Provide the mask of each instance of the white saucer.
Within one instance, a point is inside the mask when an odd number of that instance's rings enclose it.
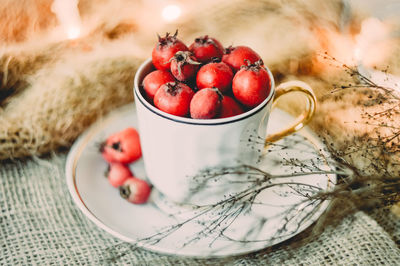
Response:
[[[285,186],[267,189],[258,196],[257,201],[267,204],[254,205],[250,214],[243,217],[238,217],[225,233],[230,237],[243,241],[235,241],[219,238],[215,241],[209,237],[205,237],[187,244],[201,224],[195,220],[158,242],[142,241],[146,238],[178,222],[176,218],[163,212],[157,208],[151,198],[147,204],[141,205],[135,205],[126,201],[119,195],[119,191],[110,185],[104,175],[107,165],[98,151],[99,144],[109,135],[130,126],[137,128],[137,119],[134,104],[130,104],[111,113],[108,117],[97,123],[79,137],[72,147],[68,155],[66,166],[66,175],[68,188],[74,201],[82,212],[95,224],[112,235],[124,241],[135,243],[146,249],[167,254],[196,257],[218,257],[243,254],[259,250],[286,240],[301,232],[314,223],[327,207],[328,201],[318,205],[300,205],[291,211],[293,220],[287,224],[287,230],[281,232],[285,217],[279,214],[289,210],[294,203],[299,203],[303,198],[293,188]],[[298,170],[281,164],[282,158],[289,159],[309,160],[315,157],[321,163],[321,168],[328,169],[324,159],[329,155],[323,152],[324,145],[309,128],[303,128],[300,134],[293,135],[277,143],[285,145],[290,141],[290,147],[283,147],[277,146],[263,159],[261,168],[273,174],[281,174],[288,173]],[[336,181],[336,175],[315,174],[298,177],[284,179],[316,186],[323,189],[333,185]],[[277,108],[272,113],[269,124],[269,133],[278,130],[280,124],[285,125],[294,118]],[[140,178],[146,178],[143,160],[132,164],[134,175]],[[260,216],[267,222],[255,232],[253,227],[260,221]],[[298,228],[297,223],[302,219],[304,220]]]

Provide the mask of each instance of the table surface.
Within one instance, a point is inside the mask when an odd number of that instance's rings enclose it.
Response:
[[[125,244],[97,227],[82,214],[73,202],[67,189],[64,169],[66,156],[64,153],[50,158],[11,162],[2,164],[0,171],[0,265],[35,264],[39,263],[50,264],[73,264],[108,265],[112,263],[123,265],[130,263],[137,265],[228,265],[305,264],[311,265],[330,264],[352,264],[371,265],[381,263],[394,266],[400,259],[400,219],[386,210],[377,210],[371,213],[358,212],[344,219],[336,226],[326,228],[324,232],[314,239],[305,243],[298,242],[306,233],[276,246],[248,255],[218,259],[195,259],[164,255],[151,252]]]

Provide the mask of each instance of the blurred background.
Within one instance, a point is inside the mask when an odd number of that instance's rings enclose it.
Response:
[[[338,62],[366,69],[379,68],[395,75],[400,75],[400,2],[392,0],[331,0],[327,1],[307,0],[265,0],[247,1],[243,0],[199,1],[165,0],[3,0],[0,9],[0,115],[0,159],[16,158],[44,154],[69,146],[88,126],[114,108],[133,101],[132,87],[135,70],[150,55],[159,35],[179,30],[178,37],[188,45],[197,37],[207,34],[220,40],[225,47],[232,45],[248,45],[260,54],[279,82],[290,79],[302,79],[312,84],[319,100],[332,89],[332,83],[349,78],[332,61],[325,58],[326,53]],[[325,120],[317,119],[315,128],[324,126]],[[283,104],[288,110],[294,105]],[[320,113],[326,115],[321,104]]]

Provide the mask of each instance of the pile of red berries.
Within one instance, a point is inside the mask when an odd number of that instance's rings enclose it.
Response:
[[[134,176],[129,167],[129,164],[133,163],[139,159],[142,155],[139,137],[137,130],[129,127],[108,137],[100,146],[100,151],[103,157],[109,164],[106,175],[110,184],[114,187],[119,188],[120,195],[125,199],[132,203],[141,204],[146,202],[151,192],[151,186],[145,181]]]
[[[158,42],[152,52],[152,62],[156,70],[146,75],[143,81],[143,92],[149,102],[162,111],[173,115],[198,119],[224,118],[240,114],[258,105],[266,99],[270,92],[271,84],[270,78],[259,55],[249,47],[245,46],[228,47],[225,50],[219,41],[206,35],[198,38],[188,47],[177,38],[177,32],[173,35],[167,34],[163,37],[158,36]]]

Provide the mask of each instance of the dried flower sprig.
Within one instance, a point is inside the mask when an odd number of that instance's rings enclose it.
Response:
[[[349,90],[356,90],[365,96],[358,103],[363,109],[360,121],[353,121],[356,125],[362,123],[371,127],[371,133],[353,137],[349,145],[339,150],[327,132],[323,137],[327,151],[315,150],[314,155],[302,146],[300,150],[306,155],[304,159],[288,156],[285,152],[305,143],[300,135],[287,138],[282,142],[269,145],[267,156],[277,153],[285,155],[280,158],[272,156],[269,161],[270,165],[283,165],[288,172],[278,174],[270,172],[262,167],[238,163],[238,166],[206,169],[196,175],[197,184],[193,189],[193,193],[205,188],[210,184],[226,179],[235,184],[245,184],[244,189],[228,195],[221,201],[213,205],[197,206],[194,215],[175,224],[162,229],[153,235],[138,241],[142,243],[155,244],[182,228],[185,224],[194,222],[199,225],[198,230],[181,245],[185,246],[202,239],[210,239],[209,243],[210,247],[220,238],[245,245],[250,242],[260,242],[273,244],[275,240],[282,239],[295,233],[315,215],[319,215],[318,210],[325,204],[326,210],[319,218],[308,237],[302,239],[309,240],[316,236],[327,226],[333,226],[345,216],[359,210],[368,210],[372,208],[390,206],[400,201],[400,179],[394,169],[400,168],[400,162],[396,162],[400,157],[400,127],[393,120],[400,112],[400,100],[395,89],[381,86],[361,73],[356,67],[350,67],[344,64],[339,64],[343,72],[354,78],[354,83],[343,85],[334,85],[331,94],[344,93]],[[241,216],[250,214],[256,206],[269,205],[258,196],[265,191],[277,192],[273,189],[285,187],[280,193],[281,197],[295,196],[301,198],[278,214],[284,221],[276,231],[275,235],[263,239],[257,237],[268,222],[269,217],[258,216],[245,235],[239,238],[232,237],[228,231]],[[329,181],[330,186],[326,187],[295,181],[296,178],[310,175],[333,175],[338,177],[337,181]],[[249,140],[249,145],[258,145],[265,140],[253,134]],[[128,245],[118,254],[122,255],[138,245]],[[353,162],[357,159],[364,159],[363,168]],[[324,55],[326,59],[337,62],[334,58]],[[376,106],[382,110],[370,110]],[[328,158],[320,154],[329,154]]]

